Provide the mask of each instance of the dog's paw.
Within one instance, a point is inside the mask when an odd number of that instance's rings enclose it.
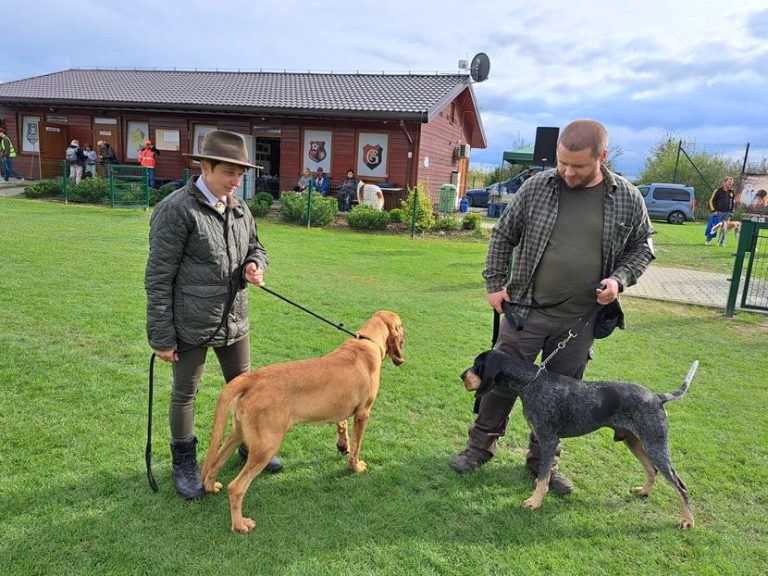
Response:
[[[349,451],[348,444],[346,443],[337,443],[336,446],[339,453],[343,455],[347,455]]]
[[[255,528],[256,524],[251,518],[244,517],[238,522],[233,521],[232,526],[232,531],[238,533],[246,533]]]
[[[542,499],[537,497],[534,495],[527,499],[522,504],[524,508],[531,510],[535,510],[540,507],[542,503]]]
[[[678,522],[678,528],[682,530],[686,530],[694,528],[694,520],[692,517],[688,517],[682,516]]]
[[[348,465],[349,469],[356,473],[362,473],[366,472],[367,468],[367,464],[361,460],[355,461],[350,461]]]
[[[642,498],[647,498],[650,492],[650,488],[646,488],[645,486],[639,486],[631,488],[630,492],[636,496]]]

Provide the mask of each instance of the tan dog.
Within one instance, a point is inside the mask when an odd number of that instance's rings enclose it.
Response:
[[[711,228],[711,232],[713,234],[721,231],[724,223],[725,225],[725,230],[721,232],[726,238],[729,232],[733,231],[736,238],[738,240],[740,232],[741,225],[740,221],[733,220],[729,220],[725,222],[719,222]],[[720,244],[724,244],[725,238],[719,241]]]
[[[348,452],[347,418],[354,416],[353,438],[347,466],[355,472],[364,472],[367,466],[359,457],[362,439],[373,403],[378,393],[382,362],[387,355],[397,367],[403,363],[404,330],[399,316],[395,312],[379,311],[357,333],[363,338],[346,340],[337,349],[322,357],[271,365],[239,376],[231,381],[223,388],[217,404],[210,444],[201,473],[206,492],[219,492],[223,485],[216,481],[216,474],[240,442],[244,442],[249,451],[247,460],[239,475],[228,485],[231,513],[231,527],[234,532],[247,532],[256,526],[253,520],[242,516],[242,502],[249,485],[277,452],[288,430],[296,423],[337,423],[337,447],[342,454]],[[232,431],[221,446],[229,411],[233,416]]]

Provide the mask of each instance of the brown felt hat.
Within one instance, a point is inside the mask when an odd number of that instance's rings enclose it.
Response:
[[[243,137],[236,133],[227,131],[217,130],[209,133],[204,137],[199,154],[183,154],[192,159],[200,161],[205,160],[213,160],[230,163],[249,168],[256,168],[256,165],[250,163],[245,141]]]

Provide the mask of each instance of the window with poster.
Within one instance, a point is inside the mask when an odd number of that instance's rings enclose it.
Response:
[[[136,160],[141,147],[145,140],[149,138],[149,133],[148,122],[140,121],[127,121],[126,125],[125,142],[125,159]]]
[[[218,129],[218,126],[210,125],[196,124],[193,129],[192,154],[199,154],[202,148],[202,142],[207,134]],[[193,162],[198,163],[197,161],[193,160]]]

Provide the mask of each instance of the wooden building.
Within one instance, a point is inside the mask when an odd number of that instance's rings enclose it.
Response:
[[[40,167],[63,159],[65,148],[72,139],[95,146],[100,139],[111,143],[123,165],[135,163],[139,147],[148,137],[160,151],[156,174],[160,181],[182,178],[185,169],[195,170],[196,164],[182,154],[198,151],[204,134],[213,129],[233,130],[245,136],[253,162],[263,167],[252,179],[259,187],[271,183],[274,191],[293,189],[304,167],[323,167],[336,185],[351,167],[363,181],[403,188],[423,182],[435,198],[440,185],[453,182],[463,194],[470,150],[487,146],[470,76],[459,74],[348,74],[237,72],[96,70],[74,69],[0,84],[0,122],[8,131],[18,153],[16,165],[27,177],[40,177]]]

